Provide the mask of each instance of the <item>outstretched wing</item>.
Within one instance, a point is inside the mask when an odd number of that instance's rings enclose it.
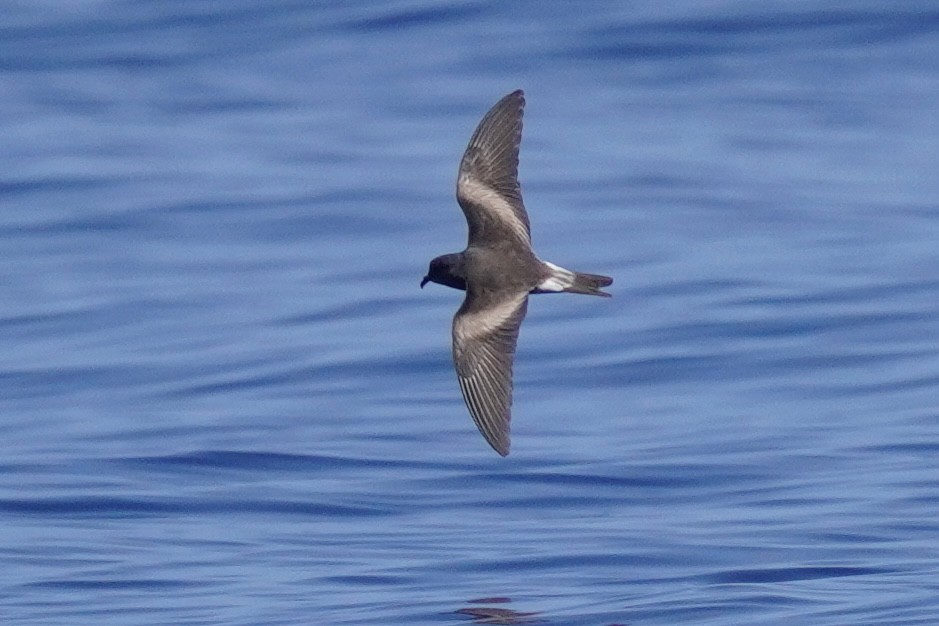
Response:
[[[469,224],[469,245],[485,239],[513,238],[530,247],[530,224],[523,202],[517,174],[522,127],[522,116],[525,103],[523,91],[517,90],[503,97],[483,118],[476,129],[462,158],[457,181],[457,198]]]
[[[499,300],[486,299],[468,292],[463,304],[453,319],[453,356],[459,383],[465,402],[473,419],[484,438],[501,456],[509,454],[512,393],[512,369],[519,330],[527,310],[528,292],[514,293]]]

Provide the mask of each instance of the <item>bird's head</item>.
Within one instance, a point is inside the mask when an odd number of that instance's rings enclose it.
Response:
[[[463,257],[462,253],[444,255],[434,258],[430,263],[427,275],[421,280],[421,289],[429,282],[432,282],[466,291],[466,283],[465,276],[463,272]]]

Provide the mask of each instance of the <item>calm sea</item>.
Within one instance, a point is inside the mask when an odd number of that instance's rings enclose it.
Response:
[[[939,11],[935,1],[467,1],[309,2],[297,0],[46,0],[3,3],[0,50],[0,619],[5,624],[367,625],[536,624],[548,626],[937,624],[939,615]],[[614,298],[533,297],[517,351],[513,454],[503,460],[487,447],[463,406],[450,360],[450,322],[463,294],[434,285],[418,289],[429,258],[463,247],[467,228],[454,198],[456,166],[476,122],[500,96],[519,87],[528,95],[520,172],[538,254],[565,267],[615,276]]]

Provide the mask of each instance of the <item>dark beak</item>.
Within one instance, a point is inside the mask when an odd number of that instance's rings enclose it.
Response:
[[[422,280],[420,284],[420,287],[423,288],[430,280],[429,276],[425,276]]]

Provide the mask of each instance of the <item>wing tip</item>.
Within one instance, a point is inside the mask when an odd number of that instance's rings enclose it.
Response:
[[[519,110],[523,110],[526,103],[525,94],[522,89],[517,89],[502,97],[499,101],[493,108],[498,108],[499,104],[505,104],[513,100],[517,105]]]
[[[498,440],[491,440],[487,438],[487,441],[494,450],[503,458],[509,456],[511,443],[508,436]]]

